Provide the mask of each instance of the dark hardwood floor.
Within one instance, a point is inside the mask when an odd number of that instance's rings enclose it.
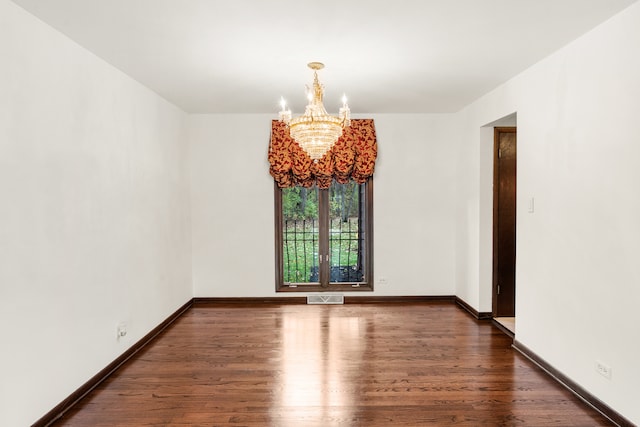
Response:
[[[152,343],[67,413],[55,426],[217,426],[221,425],[298,427],[357,426],[609,426],[608,421],[550,378],[524,357],[510,347],[512,340],[489,322],[478,322],[451,302],[434,303],[351,304],[339,306],[289,305],[228,305],[194,306]]]

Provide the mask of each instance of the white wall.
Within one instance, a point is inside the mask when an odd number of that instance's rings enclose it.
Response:
[[[190,140],[194,292],[196,296],[217,297],[248,297],[275,296],[273,181],[268,172],[267,152],[273,115],[194,115],[189,118]],[[454,264],[456,147],[450,143],[451,123],[448,115],[375,115],[374,119],[379,143],[379,157],[374,178],[374,273],[377,278],[384,277],[388,283],[375,285],[374,295],[454,295]]]
[[[269,176],[267,156],[272,116],[260,115],[190,115],[189,120],[189,142],[191,185],[192,262],[194,295],[198,297],[259,297],[274,294],[274,250],[273,179]]]
[[[517,339],[555,367],[635,423],[640,423],[637,386],[640,382],[640,368],[637,362],[640,344],[636,312],[640,303],[640,273],[637,266],[640,252],[640,166],[640,119],[640,54],[640,3],[629,8],[455,115],[461,129],[460,182],[458,213],[456,293],[481,311],[490,311],[490,258],[483,255],[492,248],[486,236],[491,227],[490,179],[483,178],[492,164],[483,154],[487,151],[480,127],[513,112],[518,112],[517,291]],[[608,380],[597,374],[594,368],[597,359],[613,367],[613,378]],[[535,213],[527,213],[528,199],[535,198]]]
[[[452,122],[449,115],[374,115],[379,148],[379,157],[374,178],[374,273],[377,278],[385,277],[386,285],[375,284],[374,295],[454,295],[455,239],[455,201],[457,168],[455,158],[457,147],[452,142]]]
[[[0,357],[0,426],[28,426],[45,414],[191,298],[188,178],[186,171],[185,114],[8,1],[0,0],[0,324],[3,330]],[[127,321],[129,334],[119,343],[114,336],[119,321]]]

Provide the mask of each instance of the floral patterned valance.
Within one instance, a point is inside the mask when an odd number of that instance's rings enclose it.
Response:
[[[310,187],[315,184],[320,188],[324,189],[329,188],[333,179],[340,183],[345,183],[352,179],[358,183],[363,183],[373,175],[377,153],[377,144],[373,119],[352,119],[350,126],[344,129],[343,134],[328,153],[315,163],[290,136],[288,127],[283,123],[273,119],[268,159],[270,164],[270,173],[280,188],[284,188],[297,186]]]

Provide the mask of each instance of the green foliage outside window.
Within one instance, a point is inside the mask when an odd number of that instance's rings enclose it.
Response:
[[[316,187],[308,188],[295,187],[282,189],[284,282],[302,283],[317,280],[318,257],[318,191]],[[329,191],[329,240],[331,265],[336,267],[357,268],[359,257],[359,198],[360,186],[354,182],[339,184],[334,182]]]

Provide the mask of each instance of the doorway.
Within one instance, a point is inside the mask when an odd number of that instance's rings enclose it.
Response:
[[[510,330],[515,333],[515,301],[516,289],[515,274],[516,252],[516,200],[517,188],[516,183],[517,161],[517,136],[516,127],[494,127],[494,166],[493,189],[493,261],[492,314],[494,318],[505,318],[500,323],[507,322]]]

